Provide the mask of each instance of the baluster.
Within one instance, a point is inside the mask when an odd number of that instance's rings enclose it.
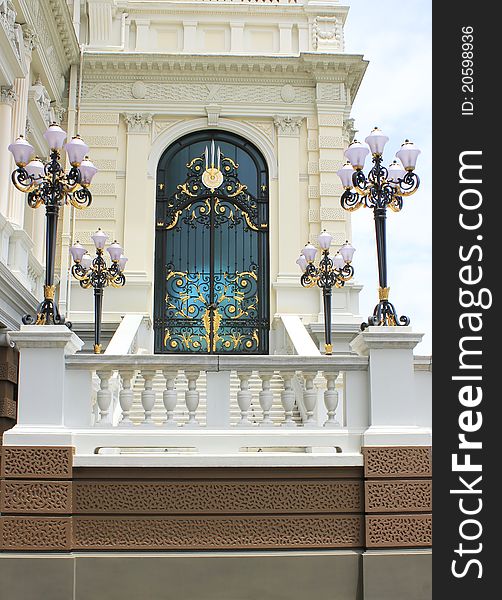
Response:
[[[307,419],[304,423],[304,426],[308,427],[312,427],[316,425],[316,423],[313,416],[316,408],[317,400],[317,391],[314,387],[314,379],[317,373],[309,372],[303,373],[305,381],[305,387],[303,395],[303,399],[305,408],[307,413]]]
[[[134,396],[131,386],[131,381],[135,372],[131,371],[121,371],[120,373],[122,380],[122,388],[119,393],[119,400],[122,411],[122,417],[119,423],[119,426],[131,426],[133,424],[130,418],[130,410],[133,404]]]
[[[237,394],[237,401],[241,414],[241,418],[238,424],[239,427],[253,427],[248,415],[252,400],[252,393],[249,389],[249,380],[251,376],[251,372],[238,372],[237,375],[240,381],[240,388]]]
[[[281,425],[283,427],[297,427],[292,417],[295,400],[295,394],[292,385],[292,380],[295,373],[289,372],[280,372],[284,382],[284,388],[281,393],[281,402],[284,410],[285,416],[284,420]]]
[[[261,407],[263,411],[263,417],[260,426],[267,426],[269,427],[273,425],[272,421],[270,417],[270,410],[272,406],[273,402],[273,393],[270,389],[270,381],[272,377],[272,373],[265,373],[260,375],[262,383],[262,389],[259,393],[259,402]]]
[[[189,415],[189,419],[185,427],[195,428],[199,426],[195,416],[199,401],[199,393],[196,387],[197,381],[200,375],[200,371],[195,372],[191,371],[189,372],[184,372],[188,380],[188,388],[185,393],[185,402]]]
[[[337,372],[324,373],[327,383],[327,388],[324,393],[324,401],[327,411],[328,417],[324,424],[324,427],[340,427],[339,422],[335,418],[335,414],[338,404],[338,392],[335,388],[336,384],[336,380],[338,376]]]
[[[100,388],[97,393],[97,403],[99,407],[100,417],[97,425],[102,426],[111,426],[112,424],[110,408],[112,397],[111,391],[109,388],[109,381],[112,373],[109,369],[105,371],[97,371],[96,373],[100,381]]]
[[[144,411],[144,420],[142,425],[153,425],[152,415],[152,411],[155,403],[155,393],[152,388],[153,388],[153,379],[155,375],[155,371],[142,371],[142,375],[144,379],[144,388],[141,393],[141,400]]]
[[[177,376],[177,371],[165,370],[163,372],[166,381],[165,388],[163,392],[163,404],[166,411],[166,420],[163,427],[173,428],[178,426],[174,418],[174,413],[177,402],[177,392],[175,388],[175,380]]]

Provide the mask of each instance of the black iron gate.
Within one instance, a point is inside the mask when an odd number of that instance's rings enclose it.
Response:
[[[184,137],[169,148],[160,160],[157,175],[154,324],[156,353],[211,353],[268,354],[269,308],[268,219],[268,175],[265,161],[256,148],[238,136],[221,131],[203,131]]]

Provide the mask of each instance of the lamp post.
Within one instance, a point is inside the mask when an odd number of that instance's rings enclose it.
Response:
[[[80,282],[80,286],[85,289],[92,287],[94,291],[94,354],[100,354],[102,350],[100,340],[102,312],[103,289],[109,285],[116,288],[124,286],[126,280],[123,271],[128,260],[123,254],[123,249],[115,240],[107,249],[111,259],[111,265],[107,266],[104,256],[104,249],[108,236],[99,228],[92,237],[96,250],[96,256],[94,260],[84,247],[78,241],[70,247],[70,253],[74,262],[71,271],[74,277]]]
[[[347,242],[341,247],[334,257],[329,256],[330,247],[333,238],[325,229],[318,237],[319,245],[322,251],[322,256],[317,267],[313,264],[318,250],[310,243],[306,244],[296,262],[303,272],[300,280],[303,287],[310,288],[317,284],[323,293],[325,340],[325,355],[332,355],[331,326],[331,309],[332,287],[340,288],[354,276],[354,268],[350,265],[355,249]]]
[[[60,162],[60,152],[67,135],[56,123],[52,123],[44,134],[50,149],[49,159],[44,162],[34,155],[34,148],[21,135],[8,147],[18,168],[12,172],[12,181],[16,188],[27,195],[28,206],[35,209],[43,205],[46,211],[45,265],[44,299],[37,308],[37,316],[25,315],[22,319],[23,323],[44,325],[65,324],[71,329],[71,324],[60,315],[55,299],[54,268],[57,234],[57,223],[59,211],[62,206],[69,203],[80,209],[88,207],[92,201],[92,196],[88,188],[97,170],[87,157],[88,147],[77,135],[64,145],[71,167],[66,174]]]
[[[399,213],[403,205],[403,198],[411,195],[416,192],[420,184],[419,177],[414,171],[420,150],[407,139],[396,154],[397,159],[387,168],[383,166],[383,150],[389,138],[375,127],[365,141],[368,147],[354,140],[345,152],[348,162],[337,172],[345,189],[341,199],[341,205],[345,210],[353,211],[363,206],[373,209],[375,225],[379,280],[379,302],[375,307],[373,315],[368,318],[368,322],[361,325],[362,330],[371,325],[404,326],[410,323],[409,317],[403,315],[399,317],[393,304],[389,302],[389,289],[387,279],[386,233],[386,218],[387,208]],[[371,150],[373,166],[366,177],[362,171],[366,157]]]

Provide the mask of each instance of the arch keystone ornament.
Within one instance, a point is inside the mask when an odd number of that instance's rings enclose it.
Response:
[[[267,354],[269,321],[268,295],[268,173],[264,158],[250,143],[235,135],[222,131],[204,131],[186,136],[172,145],[161,159],[157,173],[157,186],[155,316],[155,352]]]

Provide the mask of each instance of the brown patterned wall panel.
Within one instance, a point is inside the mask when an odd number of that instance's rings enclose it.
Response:
[[[10,419],[15,420],[17,415],[17,405],[14,399],[5,397],[0,397],[0,418],[6,418]]]
[[[364,473],[366,478],[393,478],[416,477],[430,477],[432,474],[432,452],[431,447],[411,446],[395,447],[366,447],[362,449],[364,460]]]
[[[74,499],[75,513],[80,514],[90,513],[95,514],[105,513],[124,514],[222,514],[243,513],[247,514],[290,513],[353,513],[362,512],[362,483],[355,481],[303,481],[290,482],[271,481],[233,482],[215,481],[179,482],[146,481],[128,482],[74,482]]]
[[[72,464],[73,448],[69,447],[52,447],[4,446],[2,449],[3,454],[2,459],[2,469],[1,476],[8,478],[57,479],[71,479],[72,475]]]
[[[243,517],[114,517],[77,517],[73,521],[73,546],[75,550],[174,550],[237,549],[258,548],[262,549],[285,548],[317,548],[362,547],[362,517],[354,516],[319,516],[301,517],[297,516]]]
[[[432,545],[432,516],[430,515],[392,515],[366,516],[366,547],[371,548],[394,547],[428,547]]]
[[[0,380],[7,381],[13,383],[17,383],[18,373],[18,369],[17,364],[11,363],[13,362],[8,362],[0,361]]]
[[[378,480],[378,481],[365,481],[365,507],[367,513],[406,512],[430,512],[432,509],[432,482],[429,480],[389,480],[391,481]]]
[[[71,549],[71,517],[16,517],[5,516],[0,518],[0,549],[5,550],[52,550],[67,551]]]
[[[46,513],[64,513],[68,514],[72,512],[72,496],[71,489],[72,483],[67,481],[16,481],[4,480],[0,482],[0,512],[7,513],[23,513],[27,514]]]

